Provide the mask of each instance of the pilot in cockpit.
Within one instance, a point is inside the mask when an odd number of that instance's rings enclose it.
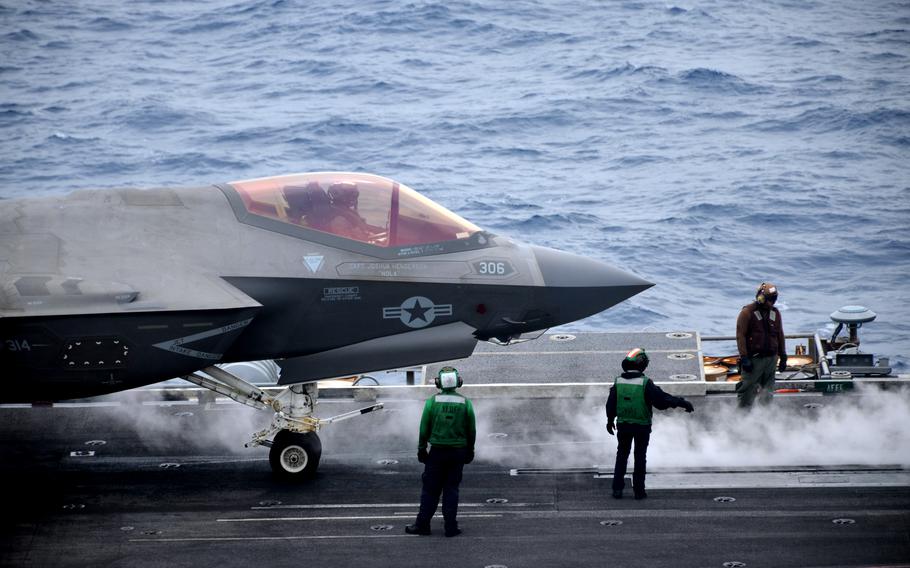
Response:
[[[287,204],[287,220],[299,226],[312,229],[363,242],[371,242],[378,231],[372,227],[358,214],[359,189],[355,183],[337,182],[330,185],[328,191],[324,191],[319,183],[313,181],[304,186],[288,186],[284,188],[284,197]]]
[[[334,234],[362,241],[368,239],[371,233],[368,225],[358,212],[359,191],[354,183],[339,182],[331,185],[328,190],[328,198],[331,205],[331,218],[328,223],[329,231]]]
[[[317,220],[325,218],[330,207],[329,198],[317,182],[311,182],[304,186],[287,186],[284,190],[285,199],[288,205],[287,216],[290,221],[300,226],[310,227],[325,231],[325,227],[316,226]]]

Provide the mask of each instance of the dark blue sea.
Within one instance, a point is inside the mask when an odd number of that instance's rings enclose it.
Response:
[[[564,330],[637,331],[697,330],[706,335],[732,335],[736,314],[762,280],[778,284],[786,332],[832,332],[829,314],[842,305],[862,304],[879,314],[860,331],[864,350],[889,357],[898,372],[908,372],[910,345],[910,3],[903,1],[805,0],[733,1],[450,1],[444,2],[167,0],[0,1],[0,198],[66,193],[78,188],[188,186],[304,171],[357,169],[400,180],[492,232],[605,260],[658,284],[630,301]]]

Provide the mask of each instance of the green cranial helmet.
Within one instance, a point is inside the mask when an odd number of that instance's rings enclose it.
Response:
[[[643,348],[635,348],[628,352],[622,363],[622,367],[624,371],[636,371],[643,372],[647,367],[649,363],[649,359],[647,354]]]
[[[463,382],[461,377],[456,368],[447,366],[440,369],[435,379],[435,384],[438,389],[447,389],[460,388]]]

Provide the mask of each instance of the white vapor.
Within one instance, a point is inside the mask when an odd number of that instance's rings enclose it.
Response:
[[[653,428],[648,454],[649,469],[660,468],[831,465],[910,465],[910,389],[882,390],[872,387],[855,390],[855,394],[785,400],[781,395],[766,407],[756,406],[750,412],[738,409],[734,398],[708,401],[699,397],[689,398],[696,405],[696,412],[690,415],[679,409],[655,410]],[[604,399],[550,399],[546,411],[536,410],[534,401],[482,399],[474,402],[478,409],[478,458],[507,467],[559,468],[596,466],[611,468],[615,459],[616,439],[605,431]],[[490,438],[495,431],[509,434],[504,438]],[[516,417],[504,424],[501,418],[507,415]]]

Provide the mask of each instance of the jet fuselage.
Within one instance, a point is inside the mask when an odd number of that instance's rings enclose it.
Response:
[[[266,359],[283,359],[283,384],[469,356],[477,339],[508,339],[595,314],[649,287],[650,283],[600,262],[554,250],[529,246],[481,230],[406,187],[375,175],[329,172],[288,176],[198,188],[81,191],[58,197],[0,201],[0,352],[3,381],[17,387],[3,389],[3,401],[61,400],[123,390],[185,375],[217,363]],[[346,211],[330,223],[316,219],[342,200]],[[311,198],[321,189],[328,199],[321,211]]]

